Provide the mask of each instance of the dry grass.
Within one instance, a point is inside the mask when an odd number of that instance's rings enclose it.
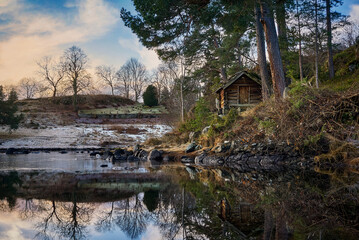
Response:
[[[137,134],[135,135],[140,134],[146,132],[146,130],[145,129],[141,129],[131,126],[127,127],[121,126],[112,126],[107,129],[109,130],[116,131],[117,133],[122,134]]]

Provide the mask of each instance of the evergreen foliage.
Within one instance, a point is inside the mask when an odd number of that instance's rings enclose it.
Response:
[[[7,125],[12,129],[17,129],[22,117],[21,115],[16,115],[17,107],[16,103],[15,102],[17,99],[17,95],[16,90],[12,89],[7,100],[5,100],[5,95],[3,91],[3,87],[1,85],[0,88],[0,125]]]
[[[157,89],[153,85],[149,85],[146,89],[146,90],[143,94],[144,105],[151,107],[159,105],[158,104],[157,93]]]

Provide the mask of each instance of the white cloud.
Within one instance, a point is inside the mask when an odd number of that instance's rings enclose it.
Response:
[[[25,11],[27,6],[18,1],[0,1],[0,19],[4,15],[12,20],[7,24],[0,26],[0,31],[8,35],[0,41],[0,84],[8,84],[16,82],[23,77],[33,75],[36,70],[36,66],[35,61],[47,55],[60,55],[64,49],[64,45],[74,44],[82,42],[86,42],[104,35],[118,23],[119,19],[119,11],[111,6],[103,0],[77,0],[74,5],[76,11],[71,24],[68,24],[65,17],[60,15],[54,16],[42,13],[31,13]]]
[[[354,4],[350,6],[351,8],[350,15],[349,13],[350,17],[350,20],[356,23],[359,23],[359,4]]]
[[[119,44],[123,47],[131,50],[138,53],[141,57],[140,61],[150,70],[151,69],[157,68],[157,67],[161,62],[158,57],[156,52],[153,50],[149,50],[146,48],[142,46],[137,37],[133,34],[131,39],[119,39]]]

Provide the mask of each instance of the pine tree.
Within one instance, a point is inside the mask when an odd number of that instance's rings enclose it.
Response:
[[[146,90],[143,94],[144,105],[151,107],[159,105],[158,104],[157,94],[157,90],[153,85],[149,85],[146,89]]]
[[[17,96],[16,91],[12,89],[7,100],[5,100],[5,95],[3,91],[3,87],[1,85],[0,88],[0,125],[8,125],[10,128],[10,130],[15,129],[17,129],[22,117],[21,115],[16,115],[17,107],[17,106],[15,102],[17,100]]]

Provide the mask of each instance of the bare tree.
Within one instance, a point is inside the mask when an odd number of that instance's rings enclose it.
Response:
[[[38,72],[40,76],[41,76],[48,86],[49,88],[52,92],[52,97],[56,97],[58,90],[59,85],[63,80],[65,75],[64,66],[64,65],[52,61],[51,57],[47,56],[40,61],[36,63],[40,68]]]
[[[91,81],[91,77],[86,70],[88,66],[88,58],[82,49],[76,46],[73,46],[67,49],[66,49],[63,55],[62,59],[62,63],[65,71],[65,75],[68,81],[69,85],[72,89],[73,93],[73,104],[76,112],[78,109],[78,96],[79,92],[83,91],[84,89],[89,87]]]
[[[111,88],[111,92],[113,96],[114,95],[114,91],[117,79],[116,72],[117,71],[113,68],[115,67],[102,65],[97,67],[96,68],[96,75],[107,85]]]
[[[120,83],[118,87],[117,87],[123,95],[123,96],[128,99],[130,98],[130,94],[131,78],[129,77],[129,73],[130,72],[126,71],[125,66],[122,66],[116,73],[117,81]]]
[[[130,82],[129,88],[133,91],[134,95],[134,100],[137,101],[140,97],[143,91],[145,85],[148,80],[146,67],[140,62],[136,59],[135,58],[131,58],[131,59],[127,61],[123,67],[122,66],[121,71],[125,71],[123,73],[123,77],[128,79],[126,80]]]
[[[34,78],[28,77],[24,78],[23,77],[20,81],[19,86],[21,94],[27,99],[34,98],[37,93],[39,93],[39,92],[41,88],[39,82],[37,82]]]

